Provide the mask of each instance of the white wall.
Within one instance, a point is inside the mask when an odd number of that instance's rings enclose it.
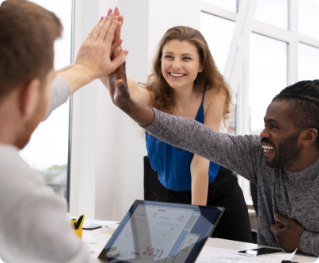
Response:
[[[89,85],[80,91],[74,96],[73,121],[72,157],[71,166],[71,214],[77,215],[85,212],[87,217],[106,220],[121,220],[135,199],[143,199],[143,158],[146,154],[146,149],[144,139],[141,135],[142,130],[129,118],[112,104],[107,91],[101,83],[97,81]],[[127,75],[137,81],[146,82],[154,51],[159,41],[168,28],[179,25],[184,25],[199,29],[200,25],[200,0],[194,0],[154,0],[150,1],[144,0],[77,0],[76,41],[76,51],[90,29],[108,9],[118,6],[124,17],[124,23],[122,32],[123,48],[129,50],[127,61]]]

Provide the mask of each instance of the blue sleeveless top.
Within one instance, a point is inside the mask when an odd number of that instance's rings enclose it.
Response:
[[[159,140],[155,137],[145,132],[146,142],[146,146],[150,163],[153,169],[158,172],[158,176],[160,183],[168,189],[176,191],[191,190],[191,174],[190,167],[194,154],[189,152],[185,150],[180,150],[175,147],[168,144]],[[210,162],[209,171],[209,184],[213,183],[219,170],[220,165]],[[195,120],[203,124],[204,118],[204,109],[203,104],[205,93],[206,87],[205,87],[201,104],[196,117]]]

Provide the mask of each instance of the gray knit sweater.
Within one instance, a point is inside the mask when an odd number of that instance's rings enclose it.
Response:
[[[52,189],[46,186],[42,175],[30,168],[20,157],[17,148],[13,146],[0,144],[0,256],[4,262],[11,263],[23,262],[26,263],[44,263],[55,262],[72,263],[97,262],[95,259],[91,258],[85,245],[76,237],[67,220],[66,215],[66,206],[65,201],[54,194]],[[57,107],[66,101],[70,93],[70,88],[66,81],[61,78],[57,77],[54,82],[52,88],[52,95],[50,107],[48,115]]]
[[[143,128],[159,139],[177,147],[184,149],[206,158],[227,168],[236,172],[258,186],[258,244],[273,246],[279,246],[274,236],[270,230],[271,226],[276,223],[274,219],[274,214],[278,213],[286,217],[294,220],[306,229],[303,234],[300,241],[300,248],[305,253],[319,256],[319,160],[307,168],[297,172],[288,172],[284,167],[272,168],[267,166],[262,153],[262,149],[259,136],[248,135],[242,136],[232,136],[217,132],[198,122],[188,118],[178,117],[166,114],[153,108],[155,115],[155,119],[152,124]]]

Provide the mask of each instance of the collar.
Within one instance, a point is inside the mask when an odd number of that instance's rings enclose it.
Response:
[[[302,181],[315,179],[319,174],[319,159],[311,165],[304,169],[299,171],[294,172],[290,172],[284,168],[285,173],[287,178],[292,181]]]

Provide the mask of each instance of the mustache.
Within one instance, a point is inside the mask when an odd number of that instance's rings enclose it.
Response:
[[[266,143],[274,147],[275,146],[271,143],[269,141],[267,138],[262,138],[260,142],[262,143]]]

